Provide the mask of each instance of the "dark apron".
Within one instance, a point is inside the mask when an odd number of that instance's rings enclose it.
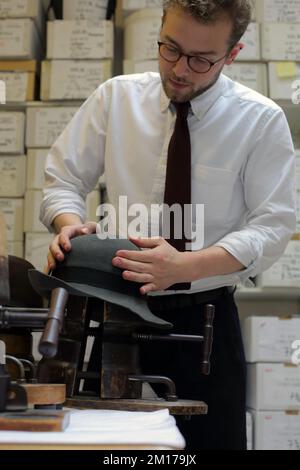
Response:
[[[199,370],[200,350],[199,344],[158,343],[141,345],[141,358],[142,372],[146,374],[165,375],[171,378],[175,382],[178,398],[205,401],[208,406],[208,415],[193,416],[189,419],[182,417],[176,417],[177,424],[186,441],[186,450],[246,450],[246,413],[245,404],[246,382],[246,366],[238,314],[233,295],[229,292],[227,288],[223,288],[220,295],[212,301],[216,308],[214,324],[214,336],[211,360],[211,374],[207,376],[201,375]],[[191,295],[189,303],[186,301],[187,295],[173,296],[168,300],[161,298],[152,299],[149,303],[150,309],[160,317],[174,324],[174,328],[171,333],[202,335],[203,311],[204,305],[208,303],[207,292],[202,295],[196,294],[196,303]],[[161,395],[163,389],[152,387]]]

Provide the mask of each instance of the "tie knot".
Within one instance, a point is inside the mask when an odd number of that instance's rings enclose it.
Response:
[[[177,103],[173,103],[176,109],[177,113],[177,117],[187,119],[190,107],[190,102],[188,101],[189,102]]]

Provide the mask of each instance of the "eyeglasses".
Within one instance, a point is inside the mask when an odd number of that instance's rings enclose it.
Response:
[[[227,54],[221,58],[213,62],[207,59],[200,56],[194,56],[186,54],[181,51],[175,47],[169,44],[162,42],[158,42],[159,49],[159,53],[162,58],[168,62],[175,63],[179,61],[183,57],[187,57],[187,60],[189,68],[196,73],[205,73],[209,72],[212,67],[219,62],[225,58]]]

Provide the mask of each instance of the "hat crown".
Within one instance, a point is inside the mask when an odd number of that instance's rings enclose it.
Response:
[[[90,235],[77,237],[71,240],[72,249],[65,254],[64,261],[57,263],[57,266],[52,275],[68,282],[83,283],[87,285],[109,289],[113,291],[126,293],[140,297],[139,286],[137,283],[123,279],[122,274],[123,270],[112,265],[112,261],[119,249],[141,251],[133,243],[125,239],[107,239],[103,240],[99,239],[97,235]]]
[[[128,250],[141,251],[133,243],[126,239],[99,239],[97,235],[93,234],[94,235],[87,235],[74,238],[71,241],[72,248],[70,252],[65,253],[64,261],[57,263],[57,269],[66,268],[82,268],[105,272],[116,275],[118,277],[122,278],[122,270],[113,266],[112,261],[118,250]],[[52,273],[56,276],[56,270]]]
[[[141,251],[133,243],[125,239],[99,239],[97,235],[85,235],[71,240],[72,250],[66,253],[64,261],[58,263],[52,275],[47,275],[35,270],[29,271],[29,278],[35,290],[43,296],[49,297],[52,291],[59,287],[66,289],[72,295],[92,297],[101,299],[109,303],[117,305],[137,314],[147,325],[165,329],[172,329],[172,324],[153,314],[147,304],[146,296],[142,296],[140,292],[140,283],[124,280],[122,274],[123,270],[113,266],[112,261],[118,250]]]

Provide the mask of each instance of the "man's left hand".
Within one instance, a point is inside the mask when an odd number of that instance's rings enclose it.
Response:
[[[124,270],[123,279],[143,284],[140,290],[141,294],[144,295],[152,291],[157,291],[164,290],[173,285],[180,282],[188,282],[188,280],[182,278],[184,275],[184,264],[185,257],[188,253],[183,253],[178,251],[162,238],[130,238],[130,241],[143,250],[139,251],[127,251],[121,250],[117,252],[115,257],[112,262],[114,266]]]

